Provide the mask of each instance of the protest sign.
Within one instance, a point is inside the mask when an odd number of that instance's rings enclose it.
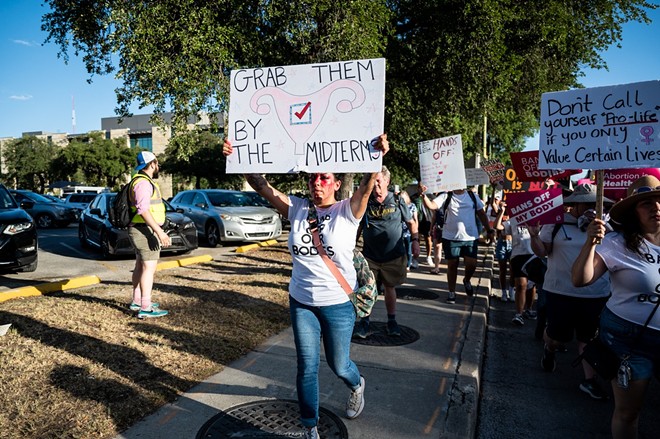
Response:
[[[510,221],[514,224],[521,225],[553,224],[563,222],[564,214],[562,192],[562,188],[556,188],[552,189],[527,192],[509,193],[506,198],[507,208],[510,217]]]
[[[465,171],[466,184],[468,187],[471,186],[486,185],[490,184],[489,176],[483,169],[479,168],[466,168]]]
[[[627,190],[635,180],[645,175],[652,175],[660,179],[660,170],[656,168],[644,168],[640,169],[628,169],[608,170],[604,171],[604,176],[603,180],[604,184],[604,195],[614,201],[617,201],[627,196]]]
[[[355,172],[378,172],[382,165],[382,154],[373,148],[371,141],[384,132],[385,59],[362,60],[235,70],[231,71],[228,137],[235,151],[227,158],[227,173]]]
[[[457,135],[420,142],[418,145],[421,180],[423,184],[427,186],[429,192],[438,192],[462,189],[467,188],[463,155],[461,134]]]
[[[582,169],[574,170],[565,170],[567,171],[546,169],[544,170],[538,169],[539,150],[534,151],[514,152],[510,153],[512,164],[516,172],[518,180],[523,181],[543,181],[548,178],[561,179],[582,172]]]
[[[549,188],[543,181],[520,181],[514,168],[512,167],[506,167],[504,173],[504,179],[502,184],[504,193],[507,194],[517,192],[537,191]],[[551,187],[558,187],[558,183],[555,182]]]
[[[649,81],[630,84],[546,93],[542,94],[539,169],[575,169],[579,168],[598,169],[660,167],[660,123],[658,119],[660,96],[660,81]]]
[[[480,161],[480,167],[488,174],[489,178],[491,184],[498,184],[502,182],[504,178],[504,174],[505,168],[504,164],[498,159],[484,159]]]

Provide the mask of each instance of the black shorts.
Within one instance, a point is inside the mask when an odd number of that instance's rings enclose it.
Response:
[[[533,256],[531,255],[518,255],[512,258],[511,258],[510,262],[512,274],[514,278],[527,278],[527,276],[522,270],[522,268],[527,261]]]
[[[555,293],[546,292],[547,333],[550,338],[561,343],[569,343],[574,337],[579,341],[585,343],[592,339],[595,335],[599,326],[599,321],[600,315],[608,299],[607,297],[601,298],[591,298],[567,296]]]
[[[431,229],[431,225],[430,221],[424,220],[420,220],[418,224],[418,232],[420,236],[425,237],[430,236],[429,234]]]

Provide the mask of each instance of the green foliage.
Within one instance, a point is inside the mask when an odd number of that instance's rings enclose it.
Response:
[[[32,136],[27,136],[7,142],[3,147],[3,158],[7,171],[6,176],[9,181],[13,181],[17,188],[26,189],[44,193],[52,175],[51,160],[56,154],[58,147],[51,142]]]
[[[196,188],[213,188],[240,189],[243,181],[242,176],[226,174],[226,160],[222,153],[222,139],[208,131],[194,130],[182,133],[173,137],[170,141],[165,151],[164,156],[159,159],[162,171],[174,175],[181,190],[192,185]]]
[[[59,170],[57,177],[62,180],[80,179],[88,185],[99,186],[106,186],[117,189],[124,183],[126,178],[129,177],[135,162],[135,157],[138,150],[127,147],[126,138],[112,139],[106,139],[99,133],[91,133],[88,138],[73,140],[67,147],[63,148],[53,162],[53,167]]]
[[[369,58],[385,56],[387,60],[386,130],[394,150],[385,160],[401,180],[419,175],[417,142],[462,133],[466,160],[482,150],[484,114],[488,119],[488,147],[491,154],[507,161],[509,152],[522,149],[524,139],[537,130],[541,93],[578,86],[581,67],[605,68],[599,52],[620,41],[622,25],[629,21],[649,22],[646,11],[657,6],[647,0],[586,0],[578,2],[555,0],[518,2],[503,0],[304,0],[283,3],[271,0],[165,0],[146,2],[118,0],[79,1],[69,0],[45,0],[53,11],[43,16],[42,27],[48,34],[47,40],[58,45],[66,62],[69,50],[82,57],[90,76],[114,73],[124,83],[117,91],[119,116],[128,114],[130,104],[153,105],[158,113],[171,108],[175,113],[175,132],[184,132],[186,118],[202,109],[214,115],[228,109],[228,74],[232,68],[295,64]],[[178,159],[188,158],[185,145],[181,144]]]

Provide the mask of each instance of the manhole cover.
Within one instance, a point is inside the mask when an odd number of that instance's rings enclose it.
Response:
[[[266,400],[246,403],[228,409],[211,418],[198,432],[196,439],[216,439],[239,438],[243,439],[260,438],[303,438],[302,426],[299,421],[299,410],[297,401],[283,400]],[[341,419],[331,412],[321,406],[318,427],[319,434],[322,438],[343,439],[348,438],[348,432]]]
[[[401,336],[388,336],[386,330],[387,323],[370,321],[368,336],[364,339],[355,336],[352,338],[352,342],[358,344],[374,346],[397,346],[409,344],[417,341],[420,337],[419,333],[413,329],[405,326],[399,325]]]
[[[433,292],[427,290],[408,288],[396,288],[396,294],[398,299],[411,300],[434,300],[439,298],[439,295]]]

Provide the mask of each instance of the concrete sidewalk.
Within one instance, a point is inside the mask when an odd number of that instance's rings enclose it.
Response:
[[[336,415],[345,427],[345,434],[332,437],[369,438],[474,438],[478,411],[480,371],[485,340],[487,304],[492,272],[492,251],[481,246],[480,263],[472,283],[476,291],[474,298],[468,298],[462,291],[462,270],[459,269],[457,302],[451,305],[445,303],[447,288],[445,266],[439,275],[428,273],[431,267],[423,265],[410,273],[407,283],[400,287],[402,292],[414,289],[438,294],[438,298],[422,300],[398,299],[397,319],[405,334],[418,333],[419,339],[409,344],[377,346],[353,343],[351,353],[366,380],[365,409],[356,420],[347,420],[344,415],[349,390],[329,369],[323,356],[320,369],[320,385],[321,407]],[[256,433],[252,421],[241,420],[247,427],[227,435],[212,434],[207,428],[213,417],[238,405],[266,400],[287,401],[295,400],[296,359],[292,332],[290,328],[273,337],[247,355],[184,394],[176,401],[163,407],[117,437],[124,439],[142,438],[167,439],[238,437],[301,437],[298,428],[290,425],[271,433]],[[387,321],[384,303],[381,297],[371,317],[372,324]]]

